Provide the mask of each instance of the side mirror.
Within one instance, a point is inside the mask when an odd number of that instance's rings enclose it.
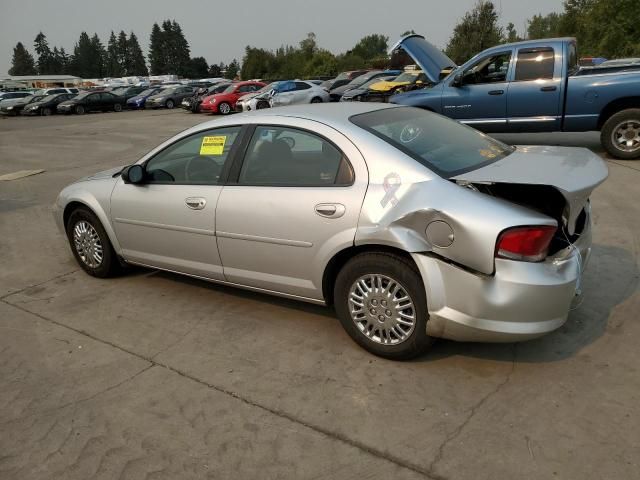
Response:
[[[451,84],[453,87],[461,87],[463,84],[463,75],[462,73],[458,73],[454,76],[453,81]]]
[[[135,164],[125,168],[122,172],[121,175],[125,183],[138,184],[143,183],[145,176],[145,170],[141,165]]]
[[[270,96],[272,97],[276,95],[277,91],[275,89],[271,89],[273,90],[270,90],[269,95]]]

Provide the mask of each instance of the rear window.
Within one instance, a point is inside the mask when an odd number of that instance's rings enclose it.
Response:
[[[515,81],[526,81],[544,79],[552,79],[554,74],[554,50],[551,48],[523,49],[518,50],[518,57],[515,75]]]
[[[375,135],[410,156],[423,165],[441,176],[448,178],[476,169],[505,157],[513,152],[513,148],[495,140],[471,128],[440,115],[417,108],[407,107],[389,108],[352,116],[351,122]]]

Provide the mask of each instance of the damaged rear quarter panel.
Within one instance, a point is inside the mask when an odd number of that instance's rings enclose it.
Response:
[[[500,233],[507,228],[525,225],[557,225],[556,221],[550,217],[521,206],[458,185],[438,176],[399,151],[381,142],[372,151],[363,151],[369,170],[369,184],[362,208],[355,240],[356,245],[379,244],[395,247],[411,253],[431,252],[486,275],[494,272],[494,257],[496,241]],[[454,240],[451,245],[443,248],[433,245],[427,240],[426,226],[435,221],[444,221],[452,228]],[[387,154],[399,159],[396,163],[377,159],[376,155],[388,158]]]

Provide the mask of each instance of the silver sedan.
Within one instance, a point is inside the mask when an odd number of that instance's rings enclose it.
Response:
[[[71,184],[60,193],[54,209],[56,221],[69,240],[74,257],[89,275],[111,277],[128,264],[163,269],[215,282],[334,307],[345,330],[358,344],[376,355],[400,360],[421,354],[437,337],[466,341],[517,341],[536,337],[561,327],[580,288],[580,281],[591,251],[590,192],[608,177],[605,162],[585,148],[511,147],[437,114],[409,107],[351,102],[258,111],[202,123],[166,141],[132,165],[99,173]]]

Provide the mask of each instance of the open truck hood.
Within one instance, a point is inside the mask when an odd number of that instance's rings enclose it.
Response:
[[[604,161],[597,155],[585,148],[537,146],[520,146],[511,154],[495,162],[475,170],[452,177],[457,182],[463,184],[467,183],[480,184],[503,184],[544,185],[553,187],[560,192],[566,201],[565,219],[568,232],[574,234],[576,221],[593,190],[608,177],[608,169]]]
[[[403,37],[390,49],[389,53],[391,57],[391,65],[402,63],[401,58],[405,51],[423,71],[432,83],[439,83],[442,70],[457,66],[454,62],[438,48],[426,41],[424,37],[416,34],[412,34]]]

